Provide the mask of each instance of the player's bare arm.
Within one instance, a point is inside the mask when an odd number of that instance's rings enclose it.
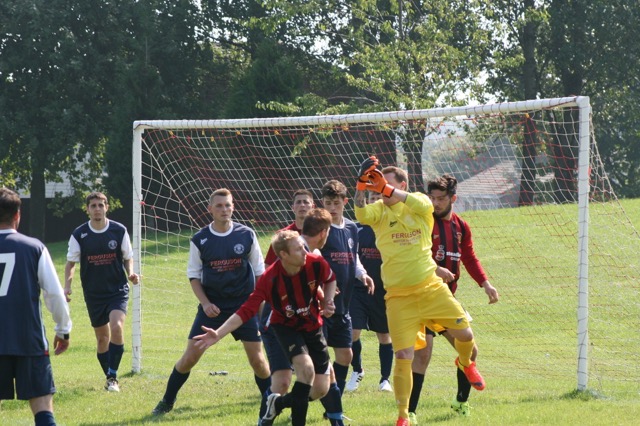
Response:
[[[195,346],[200,349],[204,350],[215,344],[227,335],[241,326],[243,322],[240,316],[234,313],[225,323],[216,330],[203,326],[201,327],[205,334],[194,336],[193,339],[196,340]]]
[[[64,292],[67,302],[70,302],[71,300],[69,296],[72,294],[72,290],[71,286],[72,282],[75,272],[75,262],[66,261],[65,270],[65,281]]]
[[[134,285],[139,283],[139,275],[134,272],[133,271],[133,259],[125,259],[124,264],[127,276],[129,281],[131,281]]]
[[[365,207],[366,193],[366,191],[363,191],[357,190],[355,194],[354,200],[355,206],[361,208]]]
[[[192,278],[190,282],[192,289],[196,297],[202,306],[204,312],[208,317],[212,318],[217,317],[220,313],[220,309],[214,304],[210,302],[203,289],[200,279]]]
[[[481,285],[481,286],[485,291],[489,299],[489,304],[493,304],[498,302],[499,300],[499,294],[497,290],[491,284],[488,280],[485,280]]]

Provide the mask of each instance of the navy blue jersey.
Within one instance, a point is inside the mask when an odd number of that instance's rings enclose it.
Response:
[[[47,354],[49,349],[44,326],[41,315],[41,307],[40,296],[42,291],[46,307],[52,312],[56,327],[56,331],[59,335],[70,333],[71,323],[68,306],[50,256],[45,246],[39,240],[25,236],[13,230],[1,230],[0,238],[0,355],[29,356],[39,356]]]
[[[192,237],[190,257],[187,274],[189,279],[200,279],[204,290],[209,300],[221,309],[235,309],[244,302],[254,289],[257,275],[261,275],[264,271],[264,263],[255,232],[249,227],[233,222],[231,230],[224,235],[213,231],[210,225],[203,228]]]
[[[375,234],[372,228],[367,225],[357,224],[359,241],[358,250],[359,259],[367,273],[373,280],[375,285],[375,293],[376,297],[382,297],[386,294],[381,277],[381,271],[382,259],[380,253],[375,244]],[[358,279],[359,286],[366,287]]]
[[[358,234],[356,224],[351,220],[344,218],[343,226],[337,226],[332,224],[327,240],[324,246],[321,250],[322,255],[330,265],[336,276],[337,286],[337,293],[334,299],[335,307],[335,314],[343,315],[348,313],[348,309],[356,279],[356,270],[358,239]]]
[[[88,222],[81,225],[73,231],[69,244],[69,251],[67,255],[67,260],[73,262],[80,262],[81,272],[81,281],[86,304],[98,304],[107,302],[117,295],[127,296],[129,291],[128,280],[124,266],[125,253],[128,260],[132,256],[127,229],[121,224],[110,219],[103,230],[94,230]]]

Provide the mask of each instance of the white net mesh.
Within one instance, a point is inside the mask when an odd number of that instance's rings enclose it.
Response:
[[[319,195],[319,188],[329,179],[338,179],[353,189],[360,161],[374,153],[383,165],[398,165],[409,170],[411,189],[423,191],[425,180],[449,172],[458,179],[458,200],[453,207],[472,227],[476,252],[502,299],[497,305],[488,305],[486,296],[464,271],[456,294],[474,318],[473,326],[482,356],[479,365],[485,376],[512,379],[515,387],[539,388],[542,383],[562,389],[575,389],[577,367],[577,331],[579,251],[578,157],[580,150],[578,110],[571,97],[557,102],[460,108],[448,110],[394,112],[352,116],[236,121],[143,123],[141,164],[133,165],[141,174],[141,188],[135,190],[141,200],[141,267],[144,278],[144,324],[145,369],[169,366],[162,358],[178,359],[197,304],[185,277],[190,236],[211,220],[205,207],[212,190],[226,186],[234,193],[235,220],[253,227],[262,238],[264,255],[272,232],[292,222],[291,195],[297,189],[308,189]],[[631,355],[640,347],[639,284],[640,236],[612,190],[591,134],[588,173],[589,185],[588,263],[589,386],[607,393],[639,392],[640,373]],[[431,369],[451,369],[452,352],[448,347],[441,363],[435,357]],[[167,356],[167,336],[175,336],[177,343],[174,352]],[[345,214],[354,220],[351,202]],[[179,312],[178,317],[167,318],[167,312]]]

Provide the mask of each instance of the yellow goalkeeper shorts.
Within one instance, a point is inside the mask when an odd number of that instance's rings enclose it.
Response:
[[[414,347],[419,332],[423,332],[425,325],[436,332],[445,329],[465,329],[469,327],[469,322],[463,308],[452,294],[448,287],[440,278],[434,274],[419,285],[408,287],[393,287],[388,289],[385,298],[389,330],[395,351]]]

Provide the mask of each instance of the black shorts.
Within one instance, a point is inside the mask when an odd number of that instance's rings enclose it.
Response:
[[[270,327],[274,332],[281,346],[282,350],[286,353],[289,360],[298,355],[305,354],[311,358],[314,366],[314,370],[316,374],[329,374],[330,370],[330,357],[328,351],[326,342],[321,328],[315,331],[308,332],[302,331],[297,331],[289,327],[278,324],[272,324]]]
[[[92,327],[97,328],[105,325],[109,323],[109,313],[114,310],[119,310],[126,314],[129,297],[128,293],[123,295],[119,294],[115,296],[110,300],[97,303],[87,301],[86,305]]]
[[[353,329],[358,330],[368,330],[380,333],[389,333],[385,304],[383,298],[368,294],[366,288],[362,288],[356,287],[351,300],[349,310]]]
[[[195,336],[203,334],[204,332],[201,327],[204,326],[214,329],[218,329],[235,311],[222,311],[217,317],[213,318],[208,317],[204,312],[202,307],[199,303],[196,316],[192,325],[188,338],[191,339]],[[247,342],[259,342],[261,341],[257,316],[254,316],[237,329],[231,333],[235,340],[239,340]]]
[[[17,399],[22,400],[26,400],[51,394],[56,392],[49,355],[33,356],[18,356],[0,355],[0,400],[12,400],[17,394]]]
[[[323,330],[328,346],[335,348],[352,348],[352,324],[349,314],[341,315],[335,314],[328,318],[324,318]]]
[[[262,340],[264,345],[271,372],[282,370],[291,370],[292,368],[289,358],[279,342],[271,326],[267,330],[263,330],[261,333]]]

